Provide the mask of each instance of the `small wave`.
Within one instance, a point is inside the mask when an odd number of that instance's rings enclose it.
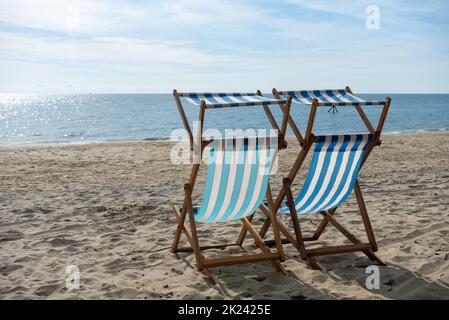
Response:
[[[165,141],[170,140],[170,138],[164,137],[150,137],[142,139],[145,141],[158,141],[162,140]]]
[[[80,137],[82,137],[83,133],[84,132],[70,132],[65,134],[64,133],[64,138]]]
[[[440,128],[436,129],[420,129],[412,130],[394,131],[386,131],[385,134],[410,134],[417,133],[436,132],[445,132],[449,131],[449,128]]]

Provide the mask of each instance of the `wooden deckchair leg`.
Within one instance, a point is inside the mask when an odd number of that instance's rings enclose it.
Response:
[[[328,212],[321,212],[325,219],[335,227],[341,233],[350,241],[354,244],[359,244],[362,242],[356,238],[352,233],[343,226]],[[372,260],[378,260],[378,258],[369,250],[363,250],[364,253]]]
[[[290,233],[287,226],[286,226],[281,222],[277,219],[277,223],[281,234],[283,234],[287,239],[287,243],[291,243],[294,247],[298,249],[298,245],[295,237],[292,235]],[[265,207],[261,207],[262,212],[264,212],[267,217],[266,221],[270,221],[271,224],[271,219],[269,219],[269,210]],[[264,241],[266,245],[270,245],[275,244],[275,242],[271,240],[266,240],[268,241]],[[259,235],[260,237],[260,233],[259,231]]]
[[[321,214],[338,230],[349,240],[354,244],[357,245],[363,243],[355,237],[352,233],[343,226],[328,212],[322,212]],[[370,260],[375,261],[382,265],[386,265],[385,264],[381,259],[376,256],[372,250],[368,249],[362,251]]]
[[[299,220],[296,213],[296,211],[293,215],[291,211],[292,223],[294,227],[295,233],[295,238],[289,233],[288,228],[284,226],[279,223],[279,225],[285,228],[283,231],[284,234],[292,245],[297,249],[300,254],[302,260],[305,260],[313,269],[318,270],[322,270],[322,269],[314,257],[309,255],[305,247],[305,241],[303,237],[302,238],[302,233]]]
[[[177,217],[178,226],[176,231],[175,238],[172,245],[171,252],[176,253],[178,249],[180,240],[184,227],[185,220],[187,211],[186,210],[185,202],[184,204],[181,215],[179,217],[176,213],[177,208],[174,205],[173,210],[173,211]]]
[[[271,220],[270,213],[262,203],[261,206],[259,208],[265,215],[266,216],[262,226],[259,232],[260,237],[263,238],[264,238],[269,229],[271,224]],[[239,240],[240,242],[240,238],[243,244],[243,242],[247,231],[245,226],[243,226],[239,236]],[[243,236],[243,239],[241,239],[240,236]]]
[[[182,229],[182,232],[186,237],[191,247],[191,252],[193,251],[194,245],[193,240],[188,228],[187,224],[184,222],[181,229]],[[177,206],[173,206],[173,212],[177,218],[178,222],[181,220],[181,215],[182,215],[178,207]],[[178,247],[175,252],[180,252],[180,248]],[[187,250],[182,250],[185,251]]]
[[[307,255],[307,254],[301,229],[294,202],[293,197],[291,190],[291,186],[290,181],[287,177],[283,181],[286,192],[287,203],[290,210],[290,214],[295,233],[297,245],[297,248],[300,254],[302,260],[307,261],[312,268],[316,270],[322,270],[315,258]]]
[[[193,238],[189,230],[187,224],[186,226],[185,221],[181,228],[183,233],[184,233],[191,247],[189,251],[188,248],[183,248],[181,249],[177,248],[175,252],[195,252],[195,246]],[[202,271],[206,277],[210,280],[212,284],[216,284],[218,282],[212,271],[209,268],[203,267]],[[178,207],[174,205],[173,210],[173,211],[178,221],[181,221],[181,212],[180,212]],[[203,261],[205,261],[203,255],[201,255],[202,262]],[[216,246],[209,246],[205,249],[209,248],[214,247]],[[199,246],[201,252],[202,249],[201,246]]]
[[[310,241],[315,241],[319,239],[324,231],[328,224],[328,222],[324,217],[320,223],[312,236],[311,238],[310,236]]]
[[[208,268],[204,268],[202,271],[204,275],[206,275],[210,282],[214,285],[218,283],[218,279],[217,279],[212,271]]]
[[[286,191],[286,193],[287,203],[290,210],[290,214],[292,221],[296,238],[297,243],[301,258],[304,260],[307,258],[305,247],[303,240],[302,232],[300,226],[292,194],[290,182],[288,178],[285,178],[283,181],[284,187]]]
[[[323,233],[329,222],[326,218],[323,218],[323,219],[318,227],[311,238],[307,240],[314,241],[319,240],[319,239]],[[329,214],[332,215],[335,213],[336,209],[336,208],[329,210]]]
[[[290,215],[292,222],[295,234],[299,252],[301,257],[301,259],[306,260],[307,256],[304,242],[300,225],[297,215],[296,211],[292,211],[290,208]],[[292,205],[288,199],[289,204],[289,208]],[[293,207],[294,209],[294,205],[293,203]]]
[[[267,216],[259,232],[259,235],[263,238],[264,238],[269,229],[271,222],[271,220],[269,216]]]
[[[179,244],[182,233],[185,227],[185,221],[187,213],[186,198],[187,200],[186,194],[187,196],[186,192],[185,193],[185,195],[181,214],[179,217],[178,215],[176,206],[173,206],[173,211],[177,218],[178,224],[177,230],[176,231],[175,238],[172,245],[171,251],[175,253],[178,249]],[[184,190],[186,191],[186,187],[185,185]]]
[[[241,230],[237,241],[236,244],[241,247],[242,246],[244,241],[246,237],[247,231],[248,231],[247,228],[243,227]],[[254,214],[248,217],[249,222],[252,222],[254,215]]]
[[[321,212],[321,213],[325,218],[329,222],[339,231],[348,239],[355,244],[357,244],[361,243],[353,234],[339,223],[330,213],[326,212]]]
[[[199,244],[198,236],[196,226],[195,219],[191,197],[191,188],[189,184],[185,184],[186,194],[186,201],[187,211],[189,215],[189,221],[192,240],[193,244],[193,248],[196,260],[199,270],[203,270],[203,259],[201,255],[201,250]]]
[[[268,183],[267,190],[266,199],[267,197],[268,202],[270,217],[272,227],[277,251],[281,256],[281,261],[285,261],[285,257],[281,240],[279,226],[277,222],[277,218],[276,218],[274,205],[271,190],[270,183]],[[264,240],[261,237],[262,241]],[[266,244],[263,241],[264,245]]]
[[[358,180],[357,180],[355,184],[354,190],[357,200],[362,218],[365,228],[369,242],[371,245],[373,252],[374,252],[378,251],[378,247],[377,244],[367,211],[366,207],[360,187]]]
[[[267,254],[271,253],[270,249],[266,246],[263,240],[255,229],[253,225],[249,222],[247,218],[242,218],[241,220],[243,224],[244,224],[246,228],[253,237],[256,242],[256,243],[263,253]],[[280,256],[278,261],[272,261],[273,266],[275,267],[277,271],[285,275],[287,275],[286,271],[281,264],[280,261],[283,258]]]
[[[248,231],[245,225],[243,225],[238,237],[236,243],[238,246],[242,246],[247,234],[247,230]],[[260,232],[259,233],[261,236],[263,238],[265,234],[268,230],[271,222],[270,221],[269,215],[266,214],[266,218],[264,222]],[[248,218],[251,223],[254,216],[254,214],[248,217]],[[264,206],[262,203],[259,207],[260,210],[263,210]],[[263,231],[263,236],[261,235],[262,233]]]

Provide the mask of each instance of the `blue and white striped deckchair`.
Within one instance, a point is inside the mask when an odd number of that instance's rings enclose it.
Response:
[[[360,188],[357,181],[357,177],[362,164],[366,157],[368,149],[373,142],[373,134],[361,134],[357,135],[315,136],[315,145],[308,175],[301,190],[294,201],[289,178],[284,179],[284,188],[286,192],[287,201],[277,210],[279,214],[290,214],[294,228],[295,237],[289,234],[286,226],[280,225],[281,230],[300,252],[302,259],[306,260],[314,269],[321,269],[315,258],[316,256],[357,251],[363,251],[371,260],[384,264],[374,253],[378,249]],[[364,244],[356,238],[352,233],[341,225],[333,216],[334,211],[345,202],[354,189],[369,242]],[[333,225],[353,244],[321,248],[306,249],[304,241],[314,241],[318,239],[328,223]],[[299,222],[298,215],[316,214],[317,213],[323,214],[324,218],[314,235],[308,238],[303,237]]]
[[[250,222],[255,212],[259,208],[270,217],[274,217],[274,208],[269,185],[269,173],[278,149],[286,147],[284,139],[292,98],[278,99],[263,97],[260,91],[253,93],[181,93],[174,89],[173,95],[185,128],[189,135],[190,146],[200,146],[201,156],[209,147],[208,156],[208,170],[203,198],[199,206],[192,206],[192,190],[196,180],[200,164],[194,162],[189,181],[185,186],[185,199],[181,210],[174,205],[174,212],[178,219],[178,227],[172,248],[173,252],[181,251],[178,247],[181,235],[185,234],[195,254],[196,261],[199,269],[208,271],[208,276],[213,277],[207,267],[262,261],[270,261],[279,273],[286,274],[280,263],[284,258],[277,223],[273,224],[273,231],[276,242],[276,252],[271,252]],[[238,137],[231,139],[213,140],[203,137],[203,123],[206,110],[221,108],[247,107],[262,106],[273,128],[278,133],[273,137],[264,137],[248,138]],[[252,235],[262,252],[261,254],[220,259],[205,260],[200,250],[211,247],[199,247],[196,224],[216,224],[240,219],[246,229],[235,245],[241,245],[240,238],[244,238],[247,230]],[[199,128],[197,144],[195,143],[189,123],[182,104],[182,100],[199,107]],[[268,106],[282,104],[284,114],[281,127],[278,125]],[[271,205],[267,208],[262,204],[265,197]],[[190,223],[190,229],[185,223],[186,219]]]
[[[330,210],[338,207],[348,198],[354,187],[360,167],[368,146],[372,141],[372,135],[366,134],[364,135],[353,135],[321,136],[316,140],[308,176],[302,188],[294,202],[296,214],[312,214]],[[290,209],[286,203],[286,205],[278,210],[279,213],[290,213]]]
[[[186,190],[186,198],[183,208],[179,209],[175,206],[174,211],[179,221],[178,232],[172,251],[181,251],[177,248],[181,231],[185,233],[192,246],[193,250],[198,252],[209,247],[199,247],[197,240],[195,222],[207,224],[237,220],[241,220],[247,227],[253,229],[253,235],[263,251],[261,254],[251,255],[221,259],[207,260],[199,254],[197,262],[200,269],[231,264],[265,261],[271,261],[275,266],[278,272],[285,273],[279,262],[283,259],[282,245],[277,225],[273,225],[273,230],[278,236],[278,249],[273,254],[264,243],[250,223],[255,211],[261,206],[264,199],[272,199],[269,190],[269,180],[270,172],[278,150],[278,136],[274,137],[264,137],[221,139],[213,140],[208,146],[209,150],[207,159],[208,165],[204,195],[200,206],[192,206],[190,190]],[[188,220],[191,224],[192,234],[188,232],[187,226],[183,226],[183,220]]]
[[[374,146],[380,145],[380,137],[391,101],[388,96],[385,101],[366,101],[352,93],[350,87],[345,89],[333,90],[316,90],[278,91],[273,88],[273,95],[278,98],[289,97],[295,104],[311,106],[306,132],[304,136],[289,122],[301,146],[296,160],[293,164],[288,177],[284,179],[284,186],[275,201],[274,207],[275,212],[281,214],[289,213],[294,227],[295,235],[290,234],[289,230],[283,223],[278,223],[280,230],[287,239],[282,241],[293,243],[300,253],[303,260],[307,260],[314,269],[321,269],[315,259],[316,256],[357,251],[362,251],[371,259],[383,264],[381,260],[373,253],[377,251],[377,245],[360,188],[357,179],[358,173]],[[369,134],[347,135],[315,136],[313,130],[317,107],[347,106],[356,109],[368,130]],[[362,243],[348,230],[338,223],[334,216],[335,211],[345,202],[354,189],[369,243]],[[318,240],[328,224],[332,224],[353,244],[320,248],[306,249],[304,242]],[[299,222],[298,216],[305,216],[318,213],[325,216],[312,237],[303,237]],[[292,193],[291,184],[298,173],[308,154],[312,150],[312,159],[308,174],[300,192],[294,200]],[[361,106],[383,106],[376,129],[374,128]],[[264,237],[271,222],[267,218],[259,234]],[[267,245],[273,241],[266,241]]]

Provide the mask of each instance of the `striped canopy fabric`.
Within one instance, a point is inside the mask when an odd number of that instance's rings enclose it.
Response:
[[[348,198],[354,187],[361,163],[367,148],[373,137],[369,134],[364,135],[347,135],[321,136],[315,145],[309,173],[304,185],[301,191],[295,201],[295,205],[297,214],[311,214],[329,210],[338,207]],[[290,211],[288,207],[281,207],[279,213],[289,213]]]
[[[318,106],[346,106],[369,105],[384,105],[386,101],[366,101],[348,92],[344,89],[339,89],[335,90],[322,90],[300,91],[283,91],[278,93],[282,95],[292,97],[292,101],[298,104],[303,104],[310,105],[313,103],[313,99],[316,98],[319,102]]]
[[[211,143],[208,155],[208,168],[205,189],[202,202],[200,207],[194,207],[195,220],[202,223],[209,223],[235,220],[252,215],[262,202],[266,194],[271,167],[277,153],[278,137],[256,137],[252,138],[240,138],[216,140]]]
[[[206,108],[217,108],[240,107],[248,106],[267,105],[283,103],[286,103],[286,99],[274,99],[266,97],[260,96],[254,93],[181,93],[178,95],[191,104],[196,105],[201,105],[202,99],[206,104]]]

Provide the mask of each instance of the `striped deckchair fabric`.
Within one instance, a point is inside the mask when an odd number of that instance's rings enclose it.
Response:
[[[312,105],[313,99],[317,99],[319,103],[318,106],[344,106],[381,105],[385,105],[386,101],[366,101],[343,89],[339,89],[335,90],[321,90],[299,91],[281,91],[277,92],[282,96],[287,97],[292,97],[292,101],[298,104]]]
[[[252,215],[261,204],[265,196],[271,168],[277,152],[278,137],[261,137],[243,138],[215,140],[211,143],[208,155],[208,168],[204,194],[200,207],[194,207],[195,221],[203,223],[221,222],[240,219]]]
[[[288,101],[285,99],[276,99],[260,96],[254,93],[179,93],[179,96],[191,104],[196,105],[201,105],[201,101],[204,101],[206,105],[206,108],[222,108],[237,107],[252,106],[269,105],[283,103],[283,104]]]
[[[361,163],[368,146],[372,141],[372,135],[367,134],[363,135],[346,135],[320,136],[315,144],[309,173],[301,191],[295,201],[295,206],[297,214],[311,214],[329,210],[338,207],[348,198],[354,187]],[[279,213],[290,213],[288,206],[279,208]]]

